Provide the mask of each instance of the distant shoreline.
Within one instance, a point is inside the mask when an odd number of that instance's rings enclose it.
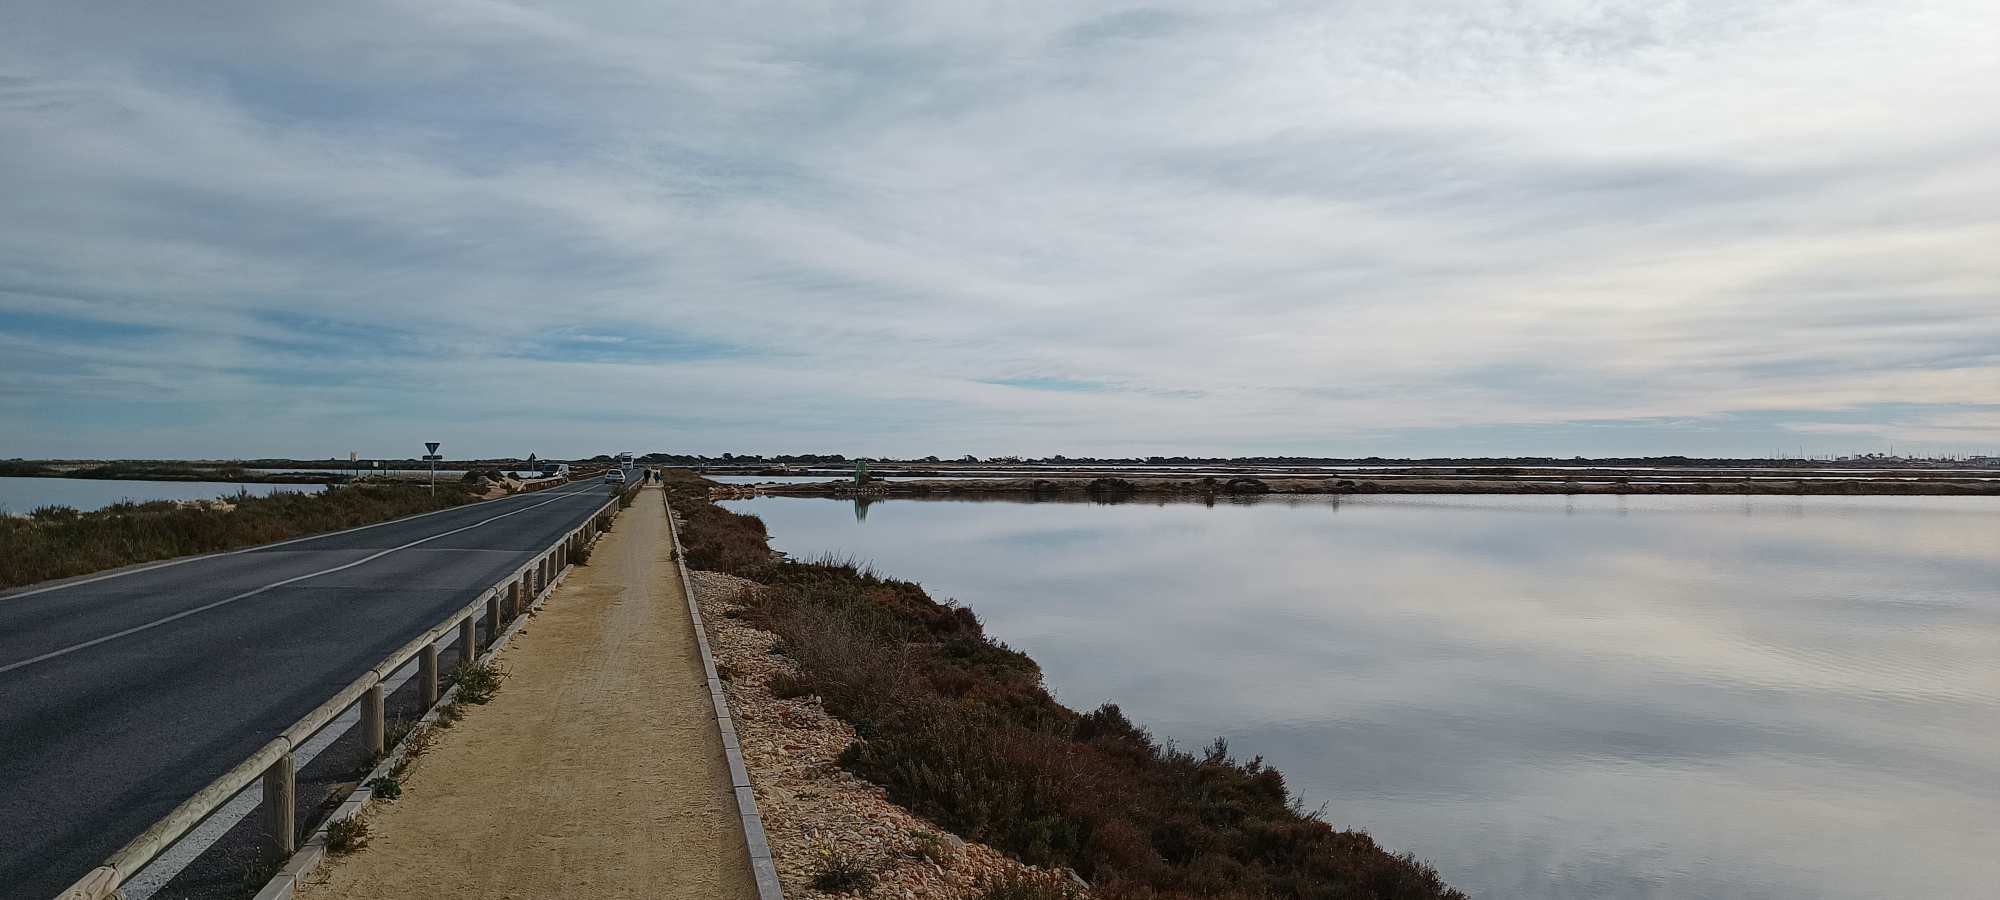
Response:
[[[2000,477],[1972,478],[1941,474],[1911,474],[1886,477],[1819,477],[1797,478],[1681,473],[1640,475],[1524,472],[1519,474],[1471,476],[1456,473],[1384,478],[1391,473],[1373,472],[1306,478],[1211,477],[1166,478],[1121,474],[1087,477],[1012,478],[1004,479],[957,478],[870,482],[859,486],[853,480],[800,483],[731,485],[715,488],[717,497],[768,495],[849,498],[942,498],[991,495],[1051,499],[1111,501],[1135,497],[1237,497],[1271,495],[1410,494],[1655,495],[2000,496]]]

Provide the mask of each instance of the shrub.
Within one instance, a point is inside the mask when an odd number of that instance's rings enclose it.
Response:
[[[1236,477],[1228,480],[1224,486],[1224,490],[1229,493],[1258,494],[1268,493],[1270,489],[1268,484],[1260,479],[1248,477]]]
[[[506,676],[506,672],[493,663],[482,663],[472,660],[464,660],[452,669],[448,680],[459,689],[454,702],[482,705],[490,701],[496,694],[501,682]]]
[[[1100,477],[1092,480],[1086,486],[1086,491],[1093,496],[1122,496],[1129,495],[1135,492],[1136,486],[1126,479],[1114,477]]]
[[[384,729],[384,747],[392,748],[398,745],[408,736],[417,730],[417,726],[414,721],[398,716],[387,720]]]
[[[772,695],[779,699],[794,699],[811,696],[816,692],[810,680],[788,672],[780,672],[769,679],[769,688]]]
[[[735,513],[708,503],[682,511],[688,520],[684,538],[684,547],[689,567],[740,574],[754,571],[769,561],[767,535],[760,519]]]
[[[370,779],[366,785],[372,789],[374,797],[384,800],[393,801],[400,798],[402,788],[399,775],[391,774]]]
[[[876,879],[874,875],[858,857],[835,847],[824,847],[819,850],[817,868],[812,882],[814,889],[828,893],[864,893],[873,887]]]
[[[329,824],[327,831],[326,847],[329,853],[336,855],[348,854],[365,848],[369,839],[369,827],[365,819],[360,816],[352,816]]]
[[[404,766],[410,761],[422,756],[432,748],[435,737],[434,730],[429,727],[415,728],[408,734],[404,742],[406,746],[404,760]]]

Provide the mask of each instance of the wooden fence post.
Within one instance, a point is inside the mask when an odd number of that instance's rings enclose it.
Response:
[[[385,712],[385,693],[382,685],[378,679],[363,695],[360,706],[363,730],[364,746],[371,755],[378,756],[384,752],[386,731]]]
[[[438,653],[435,642],[425,644],[420,653],[419,679],[422,709],[428,710],[437,703],[439,696],[438,663]]]
[[[265,816],[271,833],[272,846],[280,860],[287,859],[296,851],[296,767],[293,753],[287,752],[267,769],[263,777],[263,804]]]

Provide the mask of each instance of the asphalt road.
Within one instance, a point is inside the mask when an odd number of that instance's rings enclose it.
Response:
[[[608,485],[582,482],[374,526],[36,590],[0,594],[0,897],[33,899],[54,896],[141,831],[402,645],[503,578],[587,518],[612,495]]]

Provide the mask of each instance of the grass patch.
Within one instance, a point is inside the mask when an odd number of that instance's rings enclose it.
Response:
[[[825,847],[820,849],[812,883],[815,890],[830,893],[865,893],[875,885],[876,877],[857,856],[835,847]]]
[[[1420,860],[1387,852],[1362,831],[1337,829],[1294,803],[1281,774],[1256,757],[1238,761],[1220,739],[1197,754],[1157,742],[1112,704],[1084,714],[1064,707],[1047,694],[1034,661],[988,637],[971,609],[934,601],[916,584],[887,578],[842,560],[782,560],[769,551],[762,522],[707,503],[708,483],[685,473],[671,473],[664,483],[688,524],[683,536],[690,565],[739,575],[768,586],[747,597],[746,621],[773,632],[830,713],[852,724],[859,738],[841,755],[842,766],[887,790],[890,799],[967,838],[985,841],[1031,864],[1071,869],[1090,881],[1099,896],[1119,898],[1296,898],[1300,900],[1466,900]],[[989,894],[1001,898],[1064,897],[1063,893]],[[1028,890],[1002,883],[993,890]]]
[[[457,665],[449,672],[448,683],[459,688],[453,705],[461,704],[484,705],[492,700],[507,674],[494,663],[482,663],[472,660],[464,660]]]
[[[408,736],[403,766],[407,766],[409,761],[420,757],[429,751],[433,746],[435,737],[434,730],[428,726],[413,730]]]
[[[400,775],[396,773],[377,777],[369,780],[366,784],[372,791],[375,798],[390,801],[398,800],[402,793],[402,786]]]
[[[331,823],[327,829],[326,847],[329,853],[335,855],[344,855],[356,852],[366,847],[369,839],[370,831],[367,821],[362,816],[353,816]]]
[[[479,497],[456,483],[440,484],[434,500],[426,486],[370,483],[338,487],[315,493],[283,492],[261,497],[244,492],[223,498],[233,509],[188,506],[172,501],[115,504],[89,513],[66,507],[41,507],[24,516],[0,516],[0,588],[19,586],[134,564],[195,554],[217,552],[365,525],[463,504]]]
[[[428,749],[428,736],[414,721],[397,716],[386,721],[384,731],[384,748],[381,752],[371,753],[358,766],[357,774],[363,775],[375,769],[407,737],[415,736],[412,741],[413,748],[418,743],[422,743]],[[406,756],[414,756],[417,751],[413,749]]]
[[[592,554],[592,549],[590,545],[586,544],[574,550],[571,555],[571,561],[576,565],[580,566],[589,564]]]

